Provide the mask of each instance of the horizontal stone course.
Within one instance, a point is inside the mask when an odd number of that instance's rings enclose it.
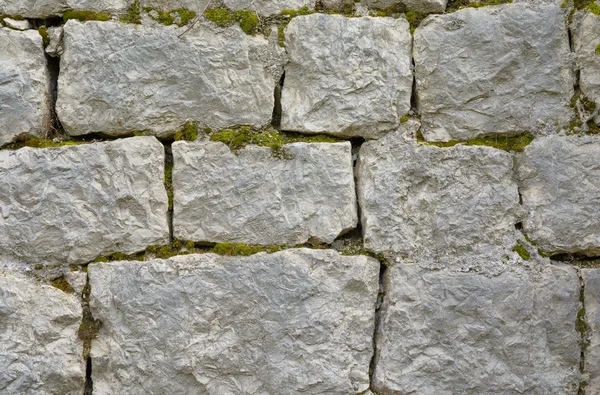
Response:
[[[76,336],[82,317],[82,311],[79,299],[75,294],[68,294],[48,285],[42,285],[31,279],[25,279],[1,272],[0,277],[0,393],[4,394],[79,395],[83,393],[85,380],[85,362],[82,357],[83,344]]]
[[[237,27],[220,29],[210,24],[198,23],[182,37],[183,29],[142,26],[112,22],[85,22],[69,21],[64,27],[64,53],[61,59],[57,108],[58,115],[67,133],[77,135],[99,132],[113,136],[120,136],[142,131],[162,137],[171,135],[189,121],[197,121],[200,125],[218,129],[244,124],[260,127],[270,123],[274,105],[274,88],[279,79],[279,54],[282,50],[277,44],[271,45],[263,36],[248,36]]]
[[[579,279],[574,268],[563,266],[546,266],[537,270],[520,269],[491,278],[477,273],[461,273],[448,270],[431,271],[416,265],[394,265],[385,272],[384,280],[385,294],[382,309],[382,316],[376,339],[378,354],[376,358],[372,389],[379,394],[404,394],[415,393],[427,395],[474,394],[531,394],[574,395],[578,393],[579,383],[580,333],[576,331],[575,322],[579,307]]]
[[[210,242],[235,242],[268,245],[294,245],[312,241],[331,243],[341,232],[355,227],[358,222],[350,143],[296,143],[283,146],[286,158],[274,158],[272,149],[250,145],[234,154],[225,144],[218,142],[177,142],[172,145],[174,160],[173,176],[174,194],[174,236],[181,239]]]
[[[46,149],[23,148],[15,151],[0,151],[0,257],[19,260],[28,264],[55,265],[86,263],[101,255],[117,252],[132,253],[144,250],[148,245],[168,243],[169,235],[167,220],[168,201],[163,183],[164,175],[164,148],[154,137],[136,137],[116,141]]]
[[[366,256],[344,257],[334,251],[301,249],[271,254],[262,253],[248,257],[224,257],[212,254],[179,256],[171,259],[145,262],[116,262],[90,265],[88,271],[92,289],[91,306],[94,317],[103,321],[99,336],[92,344],[94,394],[194,393],[199,394],[335,394],[346,395],[366,391],[369,386],[369,364],[373,353],[372,342],[378,285],[379,262]]]
[[[0,146],[10,142],[18,135],[27,134],[34,136],[42,136],[48,131],[50,118],[50,86],[42,40],[37,31],[28,31],[20,32],[0,27]]]

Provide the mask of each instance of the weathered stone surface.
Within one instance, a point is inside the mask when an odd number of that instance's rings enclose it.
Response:
[[[351,394],[367,390],[369,386],[369,363],[373,353],[372,340],[378,284],[379,262],[364,256],[342,256],[331,250],[302,249],[244,257],[227,257],[211,254],[179,256],[171,259],[145,262],[117,262],[90,265],[88,272],[92,289],[91,306],[94,317],[104,321],[99,336],[92,344],[94,394],[139,394],[150,393],[207,394]]]
[[[534,140],[517,158],[517,168],[519,176],[519,188],[527,215],[523,223],[523,229],[542,251],[549,253],[575,253],[589,255],[600,255],[600,207],[597,203],[600,199],[600,137],[584,136],[549,136]]]
[[[31,29],[31,23],[27,20],[18,20],[10,18],[3,18],[3,21],[6,26],[10,28],[23,31],[26,30]]]
[[[115,14],[126,11],[130,3],[134,0],[64,0],[68,9],[81,10],[87,11],[102,12],[106,12]]]
[[[0,273],[0,394],[29,394],[52,395],[56,394],[79,395],[83,393],[85,378],[85,363],[82,357],[82,344],[76,334],[82,318],[81,304],[75,294],[68,294],[48,285],[41,285],[28,279],[17,278],[10,274]]]
[[[282,93],[282,129],[303,132],[326,132],[337,135],[375,137],[380,133],[398,126],[400,118],[409,111],[412,87],[411,56],[411,39],[408,23],[403,19],[365,17],[361,18],[347,18],[339,15],[314,14],[294,18],[285,30],[285,46],[290,60],[286,67],[285,80]]]
[[[25,17],[30,18],[46,18],[52,16],[62,15],[64,11],[71,9],[83,11],[104,12],[118,12],[125,11],[129,4],[129,0],[0,0],[0,15],[5,14]]]
[[[561,126],[568,124],[571,116],[569,102],[573,94],[573,75],[570,65],[570,51],[564,10],[557,5],[534,5],[520,3],[491,7],[469,8],[445,15],[430,15],[414,33],[414,54],[418,107],[422,117],[424,138],[430,141],[464,140],[487,134],[513,134],[528,131],[538,134],[555,131]]]
[[[146,246],[169,242],[169,233],[167,219],[168,201],[163,183],[164,171],[164,148],[154,137],[137,137],[117,141],[47,149],[24,148],[14,151],[0,151],[0,215],[0,254],[30,263],[54,264],[81,263],[89,262],[100,255],[116,252],[131,253],[144,250]]]
[[[594,395],[600,392],[600,269],[582,269],[581,273],[584,284],[585,321],[587,326],[589,342],[585,350],[585,362],[584,373],[588,375],[587,379],[586,394]]]
[[[297,9],[302,7],[306,7],[309,9],[314,9],[315,0],[223,0],[223,3],[229,8],[233,10],[253,10],[262,15],[270,15],[279,14],[282,10]]]
[[[0,27],[0,80],[0,141],[0,145],[10,142],[19,134],[42,135],[46,132],[50,114],[50,103],[49,76],[47,71],[42,39],[37,31],[28,31],[22,32]]]
[[[48,29],[49,43],[45,50],[48,55],[53,57],[57,57],[62,55],[64,51],[63,43],[62,39],[63,39],[63,27],[52,27]]]
[[[565,266],[545,266],[537,271],[518,270],[490,278],[477,273],[460,273],[447,270],[430,271],[415,265],[396,265],[386,271],[383,310],[376,341],[378,352],[376,359],[373,390],[381,394],[405,394],[414,393],[428,395],[473,394],[549,394],[555,395],[576,394],[579,384],[580,333],[576,331],[575,324],[579,306],[579,280],[575,270]]]
[[[372,8],[383,9],[393,6],[403,5],[408,10],[413,10],[424,13],[439,13],[444,12],[447,4],[447,0],[400,0],[402,1],[394,0],[362,0],[360,3]]]
[[[234,155],[224,143],[214,142],[175,142],[172,147],[174,160],[173,180],[174,190],[174,233],[176,238],[187,240],[215,242],[236,242],[269,245],[297,245],[310,239],[330,243],[343,231],[355,227],[358,219],[357,215],[350,143],[296,143],[283,146],[291,158],[281,159],[274,157],[271,148],[250,145]]]
[[[600,107],[600,55],[597,51],[600,44],[600,17],[590,12],[588,12],[581,16],[581,21],[573,36],[574,48],[576,53],[580,71],[579,85],[582,93],[595,102],[597,107]]]
[[[474,269],[491,270],[502,269],[507,256],[517,257],[511,251],[515,244],[515,223],[519,222],[519,197],[516,182],[512,179],[513,162],[509,153],[489,147],[456,145],[449,148],[440,148],[406,140],[400,132],[392,132],[376,141],[368,141],[361,146],[357,168],[359,204],[361,208],[362,224],[365,248],[375,251],[394,255],[425,265],[440,266],[453,265],[467,270]]]
[[[206,0],[141,0],[142,7],[147,7],[154,8],[165,11],[169,11],[181,8],[192,10],[198,13],[202,13],[210,4],[216,4],[216,1]]]
[[[262,126],[270,122],[274,104],[274,88],[279,77],[270,74],[276,57],[271,51],[273,47],[263,36],[248,36],[237,27],[220,29],[210,24],[197,23],[194,28],[181,37],[182,29],[132,25],[109,22],[89,22],[85,24],[70,20],[64,27],[64,53],[61,59],[57,112],[67,133],[74,135],[99,132],[115,136],[142,130],[161,136],[172,134],[187,121],[198,121],[200,125],[218,129],[240,124]]]

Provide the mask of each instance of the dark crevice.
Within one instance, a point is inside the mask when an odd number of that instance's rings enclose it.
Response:
[[[570,25],[571,24],[567,24],[567,30],[569,47],[571,52],[573,53],[576,51],[574,51],[572,35],[572,31]]]
[[[60,57],[53,57],[46,55],[47,66],[49,74],[50,80],[50,124],[48,128],[48,134],[45,138],[53,138],[65,134],[64,130],[56,112],[56,104],[58,93],[58,81],[60,70]]]
[[[411,96],[410,100],[411,108],[411,109],[413,113],[418,114],[419,112],[419,106],[417,93],[416,72],[414,58],[411,57],[411,66],[413,74],[413,78]]]
[[[278,83],[275,87],[274,94],[274,107],[272,117],[271,126],[279,131],[281,128],[282,107],[281,102],[281,95],[284,83],[285,77],[285,73],[284,71]]]
[[[167,218],[170,238],[170,242],[174,242],[173,227],[173,215],[174,193],[172,181],[173,165],[172,142],[163,142],[165,153],[165,161],[164,166],[165,172],[164,179],[164,183],[168,198],[168,207]]]
[[[515,229],[517,230],[521,230],[523,229],[523,225],[522,222],[517,222],[515,225]]]
[[[581,254],[573,253],[558,253],[549,256],[550,260],[557,262],[565,263],[582,268],[600,268],[600,256],[589,256]]]
[[[385,284],[385,274],[388,269],[386,265],[380,260],[379,283],[379,288],[376,305],[374,330],[372,339],[373,351],[373,355],[369,367],[369,380],[371,389],[373,392],[373,378],[376,365],[378,360],[379,352],[377,345],[377,337],[383,320],[381,319],[383,302],[386,293]]]
[[[86,369],[85,386],[83,395],[91,395],[93,394],[93,390],[92,369],[92,361],[91,357],[88,357],[86,363]]]
[[[82,357],[86,362],[86,370],[85,385],[83,395],[91,395],[93,392],[92,367],[91,352],[91,346],[93,339],[97,338],[103,322],[94,318],[90,306],[91,286],[89,282],[89,276],[86,277],[86,284],[81,295],[82,307],[82,320],[78,332],[78,337],[83,343],[83,353]]]
[[[577,270],[580,282],[580,293],[579,298],[581,305],[576,318],[576,329],[581,334],[580,347],[580,359],[579,370],[581,378],[579,384],[578,395],[585,395],[585,388],[587,385],[587,381],[585,381],[585,354],[589,343],[588,334],[588,328],[585,317],[585,282],[581,273],[581,270]]]

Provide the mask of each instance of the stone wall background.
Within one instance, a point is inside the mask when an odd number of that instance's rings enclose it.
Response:
[[[0,394],[15,394],[596,394],[600,393],[600,307],[600,4],[588,0],[491,2],[407,0],[140,0],[0,0]]]

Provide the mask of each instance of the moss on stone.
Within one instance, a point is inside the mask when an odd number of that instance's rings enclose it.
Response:
[[[514,247],[512,251],[517,252],[522,259],[526,260],[530,260],[531,256],[528,250],[523,246],[519,243],[517,243]]]
[[[311,10],[306,6],[296,10],[291,9],[283,10],[280,14],[288,18],[285,22],[281,23],[278,27],[278,42],[281,47],[285,47],[285,29],[289,23],[292,19],[298,16],[309,15],[315,13],[316,11]]]
[[[121,15],[119,19],[122,23],[137,24],[141,24],[142,20],[141,19],[141,6],[139,0],[134,0],[130,5],[126,13]]]
[[[76,292],[74,290],[63,275],[51,281],[51,285],[60,290],[66,293],[72,294]]]
[[[48,29],[45,27],[40,27],[39,29],[38,27],[38,32],[42,38],[44,47],[48,46],[50,42],[50,38],[48,33]]]
[[[587,10],[588,10],[597,16],[600,16],[600,5],[594,2],[592,2],[587,6]]]
[[[492,0],[477,2],[471,2],[468,0],[450,0],[447,5],[446,12],[447,13],[453,12],[465,8],[478,8],[487,6],[491,6],[512,3],[512,0]]]
[[[409,116],[407,115],[405,115],[401,117],[400,120],[401,123],[405,123],[409,120]]]
[[[19,149],[24,147],[37,148],[54,148],[84,144],[89,143],[86,141],[77,141],[69,139],[66,139],[62,141],[56,141],[49,139],[41,138],[37,137],[23,136],[24,137],[19,137],[13,142],[2,146],[2,149],[14,150]]]
[[[266,252],[266,246],[255,246],[239,243],[217,243],[211,250],[211,252],[217,254],[221,255],[234,256],[247,256],[255,254],[261,252]]]
[[[479,137],[474,139],[462,141],[457,140],[453,140],[446,142],[429,142],[424,140],[421,131],[417,131],[417,140],[422,143],[443,148],[451,147],[460,144],[470,146],[487,146],[503,150],[508,152],[513,151],[518,152],[522,152],[526,146],[533,142],[534,136],[528,133],[518,136],[504,136],[500,135],[491,137]]]
[[[180,27],[184,26],[196,17],[196,12],[184,8],[180,8],[167,11],[163,11],[155,8],[149,7],[145,7],[144,10],[155,21],[164,25],[169,26],[175,23],[176,15],[179,14],[180,22],[176,24]],[[152,14],[155,12],[156,16]]]
[[[88,21],[108,21],[111,19],[111,15],[107,13],[99,13],[91,11],[80,11],[68,10],[63,13],[63,19],[65,22],[71,19],[79,20],[83,22]]]
[[[595,52],[597,55],[600,55],[600,45],[599,43],[596,47]]]
[[[175,133],[174,137],[175,141],[182,141],[180,140],[192,141],[196,140],[198,135],[198,129],[195,123],[188,122],[179,130]]]
[[[416,29],[427,15],[428,14],[422,14],[413,10],[408,10],[405,15],[408,22],[410,26],[410,33],[413,34]]]
[[[228,27],[232,25],[236,22],[238,23],[240,27],[246,34],[251,35],[258,33],[259,29],[260,21],[257,15],[254,11],[246,10],[240,10],[233,12],[225,8],[215,8],[206,10],[204,14],[206,18],[220,27]]]
[[[164,185],[167,193],[168,199],[168,207],[169,211],[173,211],[174,192],[172,180],[173,168],[173,163],[168,161],[165,165]]]

